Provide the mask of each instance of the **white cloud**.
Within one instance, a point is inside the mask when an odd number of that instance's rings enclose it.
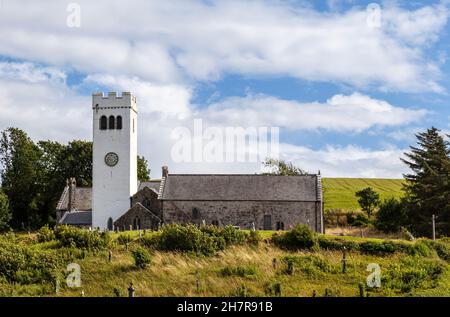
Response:
[[[98,82],[115,87],[136,87],[138,96],[139,120],[139,152],[149,158],[153,177],[160,177],[160,166],[168,164],[172,172],[249,173],[259,172],[262,166],[258,163],[177,163],[172,161],[170,154],[174,141],[170,138],[172,130],[179,126],[185,126],[189,128],[193,118],[202,117],[205,121],[205,126],[214,124],[238,126],[279,124],[288,128],[325,128],[334,130],[345,129],[359,130],[368,128],[373,125],[397,125],[424,115],[420,110],[411,110],[395,107],[385,102],[359,94],[347,96],[338,95],[331,98],[325,103],[301,104],[265,96],[252,96],[258,98],[231,98],[229,104],[240,117],[229,116],[233,111],[222,113],[218,112],[217,104],[208,109],[196,109],[189,103],[192,92],[183,86],[163,85],[153,87],[150,83],[124,77],[115,77],[103,75],[94,75],[86,80]],[[0,77],[0,130],[12,126],[22,128],[35,140],[50,139],[65,142],[75,139],[91,139],[91,97],[81,96],[64,82],[65,74],[57,69],[42,68],[28,63],[23,65],[12,63],[0,66],[0,73],[6,78]],[[312,172],[321,169],[323,176],[400,177],[402,170],[398,158],[402,151],[394,148],[375,150],[366,149],[351,145],[345,147],[327,146],[323,149],[315,150],[302,146],[290,144],[281,144],[280,150],[282,157]],[[300,120],[296,117],[299,113],[306,116],[320,112],[321,120],[330,126],[325,125],[311,119]],[[166,109],[170,103],[178,103],[179,111],[171,112]],[[248,101],[246,108],[239,108],[239,103],[232,103],[233,100]],[[261,112],[261,107],[265,107],[268,103],[274,107]],[[365,121],[363,125],[352,121]],[[251,117],[258,119],[252,123]],[[305,125],[297,122],[309,122]],[[349,115],[356,120],[349,120]],[[345,122],[336,123],[337,119]],[[270,116],[261,115],[268,112]],[[220,123],[219,119],[226,120]]]
[[[130,78],[123,76],[116,76],[101,74],[94,74],[86,77],[83,84],[100,84],[108,87],[113,91],[129,91],[136,95],[138,100],[140,112],[149,113],[158,113],[155,115],[162,115],[175,116],[179,118],[183,118],[190,114],[190,100],[192,96],[192,90],[185,86],[177,84],[162,84],[143,81],[136,77]]]
[[[23,67],[24,72],[10,72],[6,78],[0,77],[0,130],[10,127],[18,127],[29,133],[33,139],[52,139],[66,142],[75,139],[90,139],[90,131],[91,125],[85,118],[91,118],[91,110],[89,106],[91,102],[89,97],[80,96],[66,86],[63,81],[56,81],[45,71],[29,66]],[[0,67],[0,72],[7,71],[9,67]]]
[[[282,100],[274,97],[263,95],[249,95],[245,97],[232,97],[211,105],[202,115],[213,122],[230,125],[251,126],[274,126],[296,130],[312,130],[319,129],[344,132],[360,132],[376,126],[396,126],[418,121],[426,115],[428,111],[420,109],[416,110],[393,106],[385,101],[371,98],[358,92],[350,95],[335,95],[324,103],[301,103],[296,101]]]
[[[116,76],[138,77],[145,81],[164,84],[183,83],[200,80],[214,80],[228,73],[248,75],[268,75],[287,76],[316,81],[333,81],[358,87],[375,86],[382,89],[406,91],[444,91],[439,82],[440,70],[434,63],[425,59],[422,52],[423,47],[436,39],[448,19],[448,8],[443,5],[425,6],[413,12],[393,6],[383,8],[383,28],[371,28],[366,25],[367,11],[363,8],[339,12],[318,12],[306,7],[293,7],[290,2],[272,1],[239,1],[235,0],[198,2],[189,0],[159,1],[132,0],[128,1],[78,1],[81,6],[81,28],[67,28],[66,2],[40,2],[23,0],[19,2],[7,1],[0,12],[0,54],[61,66],[70,66],[87,73],[101,73]]]
[[[322,149],[318,150],[313,150],[309,148],[287,144],[281,144],[280,149],[283,154],[283,158],[294,163],[308,171],[313,173],[321,170],[322,177],[356,177],[379,178],[401,178],[403,173],[407,173],[407,166],[401,162],[400,157],[403,157],[404,150],[393,147],[378,150],[374,150],[352,145],[348,145],[344,147],[340,147],[329,145]]]
[[[436,5],[426,6],[413,11],[409,11],[403,10],[394,5],[389,5],[386,9],[382,10],[382,14],[384,22],[383,26],[386,31],[394,35],[405,42],[412,45],[428,45],[437,40],[439,36],[439,32],[443,29],[447,22],[450,13],[446,5],[442,3]]]

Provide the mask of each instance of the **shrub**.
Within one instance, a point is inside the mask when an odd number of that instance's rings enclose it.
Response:
[[[352,222],[353,223],[348,223],[351,225],[357,227],[365,227],[369,225],[370,223],[370,219],[365,214],[359,213],[359,215],[358,213]]]
[[[130,234],[120,234],[117,239],[117,242],[121,245],[125,245],[129,244],[132,240],[132,239]]]
[[[357,242],[341,239],[337,238],[333,238],[322,235],[321,234],[318,238],[318,244],[320,248],[328,250],[343,250],[344,246],[348,251],[358,251],[359,249],[359,243]]]
[[[382,275],[382,282],[385,287],[404,292],[409,292],[418,287],[427,288],[435,287],[441,275],[445,270],[445,264],[440,261],[421,257],[415,257],[409,256],[403,258],[399,261],[389,265],[386,273]]]
[[[205,255],[212,255],[230,245],[246,243],[248,235],[243,231],[236,229],[231,226],[224,227],[206,226],[199,227],[192,224],[183,225],[179,224],[170,224],[162,227],[161,231],[157,238],[151,242],[156,244],[156,248],[160,250],[188,252],[192,252]]]
[[[416,244],[420,243],[433,250],[434,250],[439,257],[440,258],[445,261],[450,262],[450,246],[447,242],[446,244],[444,239],[436,240],[435,241],[426,239],[420,239]]]
[[[281,257],[281,262],[286,264],[286,267],[283,272],[290,275],[293,274],[294,270],[295,269],[312,276],[319,275],[322,273],[335,273],[339,270],[332,265],[326,260],[321,256],[313,254],[306,255],[298,256],[292,255]]]
[[[162,250],[171,251],[193,252],[205,255],[211,255],[218,251],[217,241],[213,237],[202,231],[197,226],[190,224],[187,225],[171,224],[164,226],[159,237],[158,248]]]
[[[272,239],[275,244],[281,247],[289,249],[312,249],[318,247],[318,241],[317,234],[311,230],[308,226],[304,225],[298,225],[291,230],[283,234],[279,235],[274,235]]]
[[[253,278],[257,276],[257,271],[255,267],[251,266],[235,266],[233,267],[227,266],[220,270],[220,275],[224,277],[235,276],[246,278]]]
[[[16,281],[16,272],[25,267],[27,258],[23,249],[21,246],[2,237],[0,240],[0,276],[4,276],[8,281]]]
[[[50,226],[46,225],[42,227],[41,227],[37,234],[37,236],[38,242],[42,243],[45,242],[49,242],[55,240],[55,234],[53,230],[48,227]]]
[[[122,291],[119,287],[114,287],[113,292],[114,296],[117,297],[121,297],[123,296]]]
[[[110,241],[110,237],[108,233],[101,233],[97,231],[92,231],[84,229],[77,228],[72,226],[58,226],[55,231],[55,236],[61,245],[65,247],[74,247],[82,249],[91,250],[99,250],[103,249],[109,245]]]
[[[148,251],[145,249],[141,247],[137,247],[136,249],[132,251],[133,258],[135,263],[135,266],[142,269],[146,268],[151,262],[151,257]]]
[[[148,234],[144,235],[138,239],[139,244],[148,248],[152,248],[155,249],[157,248],[159,243],[160,237],[159,233],[151,233],[153,234]]]
[[[2,236],[0,239],[0,276],[4,277],[9,282],[17,282],[23,284],[40,284],[44,282],[53,282],[55,275],[65,264],[73,261],[79,254],[69,249],[64,248],[56,250],[45,250],[22,245],[17,242],[15,238]]]
[[[251,230],[247,238],[247,243],[249,243],[251,245],[258,246],[259,244],[262,240],[262,238],[259,232],[257,231],[255,231]]]
[[[360,246],[360,251],[367,254],[376,255],[382,255],[391,254],[397,251],[397,248],[395,244],[390,241],[366,241],[361,243],[360,242],[359,248]]]
[[[346,216],[347,224],[351,226],[360,227],[366,227],[370,222],[370,220],[365,214],[361,213],[356,213],[356,215],[352,213],[347,213]]]
[[[276,281],[271,283],[266,283],[264,287],[265,293],[266,295],[271,296],[278,296],[278,297],[282,295],[282,286],[280,282]]]
[[[378,213],[376,214],[376,218],[374,223],[375,227],[379,230],[387,233],[392,232],[396,232],[400,231],[402,227],[408,225],[408,212],[404,201],[394,198],[389,199],[385,200],[380,204]]]
[[[250,290],[247,286],[243,285],[240,286],[231,291],[230,296],[233,297],[253,297],[255,296],[254,292]]]
[[[219,227],[217,226],[207,225],[209,226],[200,226],[200,230],[208,235],[219,239],[224,241],[223,246],[244,244],[246,242],[248,234],[245,232],[237,229],[232,226]]]
[[[340,290],[334,287],[332,288],[325,288],[324,297],[339,297],[340,295]]]

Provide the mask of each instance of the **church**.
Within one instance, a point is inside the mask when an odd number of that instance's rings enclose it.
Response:
[[[93,128],[93,188],[77,187],[76,178],[68,179],[56,209],[57,223],[106,230],[119,230],[158,229],[162,224],[179,223],[209,224],[219,226],[230,225],[243,229],[270,230],[286,230],[298,224],[305,224],[317,232],[324,232],[323,215],[323,200],[321,179],[320,175],[308,175],[290,176],[247,174],[171,174],[167,166],[162,167],[160,179],[140,183],[137,178],[137,131],[138,117],[136,97],[127,91],[119,95],[113,91],[106,95],[99,93],[92,94]]]

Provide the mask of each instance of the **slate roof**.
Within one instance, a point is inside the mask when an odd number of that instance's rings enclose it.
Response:
[[[161,180],[151,180],[153,181],[140,182],[138,187],[138,191],[144,188],[145,187],[150,187],[148,188],[155,190],[157,194],[159,191]]]
[[[206,174],[169,174],[164,181],[163,191],[160,197],[164,200],[184,200],[235,201],[321,201],[320,184],[320,176],[316,175],[289,176],[269,175]]]
[[[92,188],[84,187],[75,187],[74,208],[76,210],[80,210],[87,211],[92,210]],[[69,197],[68,192],[68,186],[66,186],[59,202],[56,209],[59,210],[68,210],[68,201]]]
[[[92,211],[75,211],[71,212],[66,212],[60,220],[60,224],[73,225],[91,226],[92,224]]]
[[[75,187],[75,197],[74,208],[75,210],[90,211],[92,210],[92,187]],[[157,193],[159,193],[159,191],[161,180],[151,180],[153,181],[140,182],[138,186],[138,192],[145,187],[148,187]],[[57,205],[56,210],[68,210],[68,186],[66,186]]]
[[[138,202],[127,211],[114,222],[114,224],[119,223],[128,217],[128,214],[131,214],[137,212],[137,213],[142,212],[147,214],[151,217],[157,220],[157,221],[161,221],[161,219],[144,206],[140,203]]]

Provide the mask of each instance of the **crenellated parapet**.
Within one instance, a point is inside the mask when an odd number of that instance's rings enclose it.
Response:
[[[92,105],[93,109],[108,109],[127,108],[131,108],[136,111],[137,110],[136,105],[136,96],[135,96],[129,92],[122,92],[120,95],[116,92],[108,92],[108,94],[101,92],[97,92],[92,94]]]

